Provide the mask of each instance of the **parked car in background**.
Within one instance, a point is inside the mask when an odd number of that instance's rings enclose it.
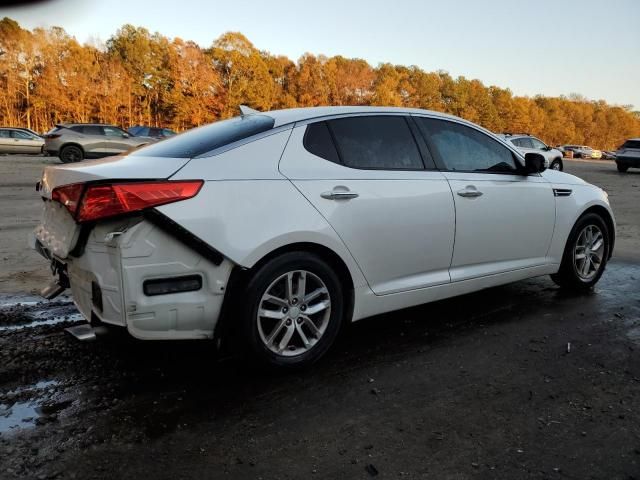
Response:
[[[614,151],[607,151],[603,150],[601,151],[602,155],[602,159],[611,160],[615,160],[616,158],[616,152]]]
[[[136,136],[144,136],[159,139],[167,138],[176,134],[173,130],[165,128],[142,126],[134,126],[127,130],[131,135]]]
[[[545,167],[561,171],[563,170],[563,155],[561,151],[547,145],[539,139],[528,134],[517,134],[506,133],[497,135],[505,141],[513,145],[525,154],[528,153],[539,153],[545,157]]]
[[[245,108],[241,116],[207,125],[97,164],[46,167],[38,188],[45,212],[32,240],[32,246],[52,263],[52,271],[60,278],[43,292],[50,298],[70,286],[75,304],[87,319],[125,330],[142,340],[235,339],[237,347],[260,363],[283,368],[306,367],[326,353],[345,323],[387,312],[549,273],[561,287],[588,290],[599,280],[613,251],[616,224],[605,191],[565,172],[546,170],[541,153],[524,153],[479,126],[454,116],[417,109],[374,107],[317,107],[253,113]]]
[[[157,141],[156,138],[133,136],[119,127],[105,124],[58,124],[44,136],[45,140],[44,151],[53,156],[58,156],[63,163],[69,163],[81,161],[86,158],[97,158],[119,154]]]
[[[21,127],[12,127],[12,128],[24,131],[29,133],[37,137],[39,137],[43,138],[43,135],[29,128]]]
[[[627,140],[617,151],[615,159],[618,171],[625,172],[630,168],[640,168],[640,138],[635,138]]]
[[[574,155],[574,158],[593,159],[600,159],[602,156],[602,151],[593,149],[591,147],[583,145],[565,145],[563,149],[573,151]]]
[[[43,146],[45,142],[44,139],[36,134],[32,133],[26,129],[9,127],[0,128],[0,153],[29,154],[38,154],[42,153]]]

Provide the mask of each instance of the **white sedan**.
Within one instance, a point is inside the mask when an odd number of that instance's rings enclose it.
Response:
[[[333,343],[342,324],[382,313],[549,273],[562,287],[588,289],[598,281],[613,250],[616,224],[605,191],[569,174],[544,169],[544,158],[537,153],[523,154],[484,129],[456,117],[423,110],[376,107],[321,107],[260,113],[243,108],[243,115],[195,129],[123,156],[71,165],[47,167],[38,188],[45,202],[43,220],[34,233],[33,246],[50,261],[58,280],[44,291],[49,298],[70,286],[77,307],[93,323],[123,327],[138,339],[220,339],[233,335],[251,357],[266,365],[289,368],[306,366],[321,357]]]

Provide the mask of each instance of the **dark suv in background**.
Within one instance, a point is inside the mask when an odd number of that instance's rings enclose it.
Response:
[[[58,124],[45,135],[45,144],[43,150],[53,156],[58,156],[63,163],[68,163],[81,161],[86,158],[97,158],[119,154],[157,141],[156,139],[149,137],[134,136],[118,127],[104,124]]]
[[[630,168],[640,168],[640,138],[628,139],[617,151],[615,159],[618,171],[621,172],[626,172]]]

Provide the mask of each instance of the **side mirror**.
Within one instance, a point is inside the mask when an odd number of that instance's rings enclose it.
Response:
[[[524,170],[526,174],[540,173],[546,169],[545,164],[545,158],[543,155],[536,153],[525,153],[525,166]]]
[[[127,133],[123,133],[122,136],[124,138],[130,138],[131,135]]]

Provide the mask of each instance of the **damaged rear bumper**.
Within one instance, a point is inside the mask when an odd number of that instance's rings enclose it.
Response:
[[[51,262],[59,283],[62,287],[67,278],[76,307],[87,319],[126,328],[134,337],[142,339],[197,339],[212,338],[222,306],[233,263],[223,257],[212,260],[143,217],[107,221],[93,226],[87,234],[83,245],[64,258],[57,256],[40,240],[42,232],[31,240],[32,247]]]

